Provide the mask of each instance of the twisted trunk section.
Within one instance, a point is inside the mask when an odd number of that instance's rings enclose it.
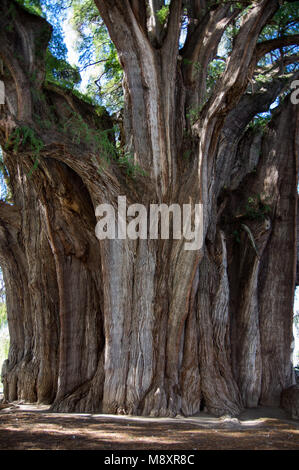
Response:
[[[256,41],[262,28],[277,9],[278,3],[264,0],[255,5],[244,19],[224,76],[208,102],[203,99],[204,91],[192,77],[192,65],[178,59],[177,49],[182,3],[176,0],[172,1],[166,28],[156,27],[153,16],[149,34],[138,2],[104,0],[96,2],[118,50],[124,70],[126,148],[133,152],[135,161],[146,173],[133,179],[116,160],[105,165],[103,148],[94,135],[113,126],[111,120],[105,113],[99,119],[93,108],[59,87],[43,84],[44,66],[36,47],[41,27],[46,25],[16,6],[9,48],[23,51],[24,61],[17,61],[0,44],[0,55],[4,58],[7,99],[0,117],[0,138],[10,179],[14,206],[0,204],[0,260],[6,281],[11,344],[9,356],[2,370],[5,398],[52,403],[52,410],[138,414],[156,416],[194,415],[204,408],[218,416],[228,413],[237,416],[244,407],[255,407],[259,404],[278,404],[280,393],[292,383],[290,356],[292,314],[291,310],[295,279],[297,198],[297,128],[298,110],[287,97],[264,132],[255,132],[247,128],[255,114],[266,110],[288,83],[288,78],[278,78],[257,91],[244,93],[257,59]],[[204,245],[198,250],[186,251],[183,240],[97,240],[95,209],[99,203],[109,203],[116,207],[118,195],[126,195],[128,204],[143,203],[148,210],[150,203],[204,204]],[[206,73],[212,44],[217,45],[226,26],[237,14],[222,4],[207,12],[207,5],[200,5],[205,11],[200,28],[192,28],[182,55],[203,62],[202,78]],[[38,66],[37,98],[28,93],[22,95],[20,85],[27,87],[26,69]],[[188,116],[188,106],[193,103],[206,104],[194,126]],[[29,31],[25,39],[20,30],[21,24]],[[215,22],[222,24],[212,39]],[[202,47],[193,51],[192,46],[201,40]],[[2,27],[3,45],[8,39]],[[50,117],[51,126],[44,125]]]

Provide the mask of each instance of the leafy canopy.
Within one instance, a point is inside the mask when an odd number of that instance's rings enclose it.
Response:
[[[94,0],[62,0],[58,2],[51,0],[16,0],[33,13],[44,16],[53,26],[53,33],[47,54],[47,79],[68,88],[78,91],[81,80],[80,71],[84,76],[87,84],[84,91],[91,101],[105,106],[110,112],[115,112],[123,108],[122,71],[115,47],[109,36],[106,26],[100,16]],[[228,26],[223,36],[216,55],[212,57],[208,68],[206,102],[224,70],[242,19],[248,12],[252,6],[251,2],[243,1],[224,0],[230,7],[239,9],[239,15]],[[283,2],[280,8],[261,34],[258,41],[262,41],[299,33],[298,15],[299,7],[299,1],[294,2]],[[260,69],[252,79],[260,84],[268,79],[272,79],[271,66],[289,56],[298,54],[298,46],[287,46],[272,51],[261,58],[259,65]],[[70,66],[67,61],[68,52],[64,40],[63,25],[66,21],[70,22],[74,30],[75,42],[74,46],[77,52],[79,68]],[[188,6],[189,2],[184,2],[185,6],[182,11],[181,34],[178,49],[183,47],[187,34],[188,29],[194,20],[194,12]],[[162,0],[156,3],[159,7],[156,12],[157,20],[163,28],[167,23],[171,4],[170,0]],[[289,73],[298,70],[298,63],[287,61],[283,73]],[[206,2],[212,10],[220,1],[216,0],[211,2]]]

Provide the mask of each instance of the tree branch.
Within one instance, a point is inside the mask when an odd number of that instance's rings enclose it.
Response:
[[[187,9],[189,19],[188,30],[188,34],[189,36],[193,33],[195,28],[198,23],[204,16],[207,12],[207,1],[205,0],[186,0],[184,3]]]
[[[295,35],[285,36],[265,41],[257,44],[256,49],[256,57],[257,61],[266,54],[273,50],[283,47],[291,45],[299,45],[299,34],[293,34]]]
[[[209,12],[202,20],[192,32],[188,34],[184,47],[181,52],[184,60],[183,65],[184,75],[186,83],[190,86],[196,82],[204,83],[205,77],[205,72],[212,55],[216,53],[218,45],[225,30],[229,23],[236,17],[240,10],[231,10],[230,6],[226,4],[227,5],[221,5],[215,10]],[[200,81],[196,75],[195,71],[199,66],[201,73]]]
[[[130,0],[131,7],[134,14],[137,20],[144,32],[146,32],[146,26],[147,28],[146,21],[146,4],[145,0]]]
[[[216,88],[212,97],[209,101],[209,105],[203,113],[208,121],[217,114],[219,117],[225,115],[234,105],[238,101],[239,97],[246,89],[248,82],[254,71],[256,63],[254,53],[255,55],[256,45],[260,32],[277,10],[279,6],[279,0],[262,0],[253,7],[243,19],[239,32],[235,40],[233,49],[228,61],[227,66],[220,83]],[[221,113],[218,112],[221,108]]]
[[[80,72],[91,66],[98,65],[96,64],[107,62],[108,59],[103,59],[92,63],[90,63],[84,66],[80,69],[79,70]]]
[[[174,49],[176,53],[177,53],[181,22],[182,0],[172,0],[170,6],[166,37],[164,43],[165,46],[164,49],[171,49],[173,54]]]
[[[299,55],[295,54],[291,54],[293,55],[284,56],[280,58],[276,61],[268,66],[264,67],[258,67],[255,72],[255,73],[262,74],[271,74],[271,76],[273,76],[278,73],[281,73],[283,68],[288,65],[293,64],[299,62]]]
[[[34,88],[37,89],[41,87],[45,77],[45,56],[47,45],[51,35],[51,27],[43,18],[30,14],[15,1],[11,2],[6,0],[2,0],[0,6],[0,56],[11,75],[14,81],[14,94],[17,98],[17,118],[20,120],[27,120],[31,114],[32,108],[32,100],[30,89],[34,79]],[[12,96],[10,101],[15,102],[15,96]]]
[[[253,168],[249,158],[245,157],[243,161],[243,156],[239,162],[240,154],[238,151],[238,143],[242,138],[245,147],[250,155],[247,139],[247,133],[244,133],[245,129],[256,115],[263,112],[267,112],[275,99],[285,91],[289,90],[291,82],[299,76],[299,71],[288,77],[279,77],[262,86],[253,93],[245,93],[237,105],[226,117],[223,126],[221,134],[218,139],[216,165],[218,178],[216,178],[217,186],[212,187],[210,194],[219,194],[219,192],[224,186],[228,186],[232,189],[236,189],[244,177],[246,173],[251,172]],[[256,143],[260,142],[260,137],[262,133],[255,133],[255,137]],[[255,147],[255,153],[260,151]]]
[[[158,17],[157,12],[161,9],[164,4],[163,0],[149,0],[148,3],[147,15],[148,17],[148,36],[150,40],[153,45],[161,45],[162,39],[163,30],[163,26],[160,21]]]
[[[177,54],[178,32],[176,42],[174,31],[179,31],[179,20],[181,0],[174,0],[170,14],[169,35],[163,45],[165,53],[161,54],[151,43],[149,39],[140,26],[127,0],[122,2],[116,0],[112,5],[110,0],[95,0],[101,15],[106,23],[111,37],[117,49],[120,61],[124,70],[124,86],[126,91],[125,96],[129,97],[130,117],[128,123],[130,135],[128,141],[131,146],[130,151],[134,152],[136,161],[147,173],[153,177],[157,184],[166,187],[166,176],[168,172],[168,157],[165,150],[165,144],[164,125],[167,120],[162,118],[162,110],[160,106],[161,80],[161,75],[159,68],[159,61],[169,66],[165,73],[170,72],[165,78],[168,87],[169,83],[169,77],[175,69],[177,61]],[[150,130],[150,123],[156,124]],[[170,97],[168,103],[172,103]],[[162,55],[164,60],[160,61]]]
[[[225,121],[224,132],[227,132],[227,129],[234,129],[235,132],[242,133],[251,120],[259,113],[267,112],[270,106],[283,91],[289,88],[291,82],[299,77],[299,72],[296,72],[287,77],[279,77],[275,78],[270,82],[261,86],[253,93],[245,93],[236,107],[230,112]]]

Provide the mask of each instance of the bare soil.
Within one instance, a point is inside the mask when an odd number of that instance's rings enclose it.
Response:
[[[217,418],[201,412],[199,416],[189,418],[178,417],[173,419],[163,418],[145,418],[141,417],[87,414],[52,414],[46,406],[19,404],[13,403],[0,410],[0,450],[7,450],[225,450],[299,450],[299,421],[290,420],[282,409],[262,408],[246,411],[237,418],[225,417]]]

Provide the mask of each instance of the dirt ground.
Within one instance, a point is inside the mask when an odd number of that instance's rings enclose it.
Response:
[[[196,417],[188,418],[179,417],[174,419],[162,418],[149,418],[83,414],[59,414],[51,413],[47,407],[43,406],[20,404],[12,404],[9,408],[5,408],[0,411],[0,450],[150,450],[293,450],[299,450],[299,421],[289,419],[281,409],[262,408],[246,411],[237,418],[223,417],[219,419],[203,413]]]

